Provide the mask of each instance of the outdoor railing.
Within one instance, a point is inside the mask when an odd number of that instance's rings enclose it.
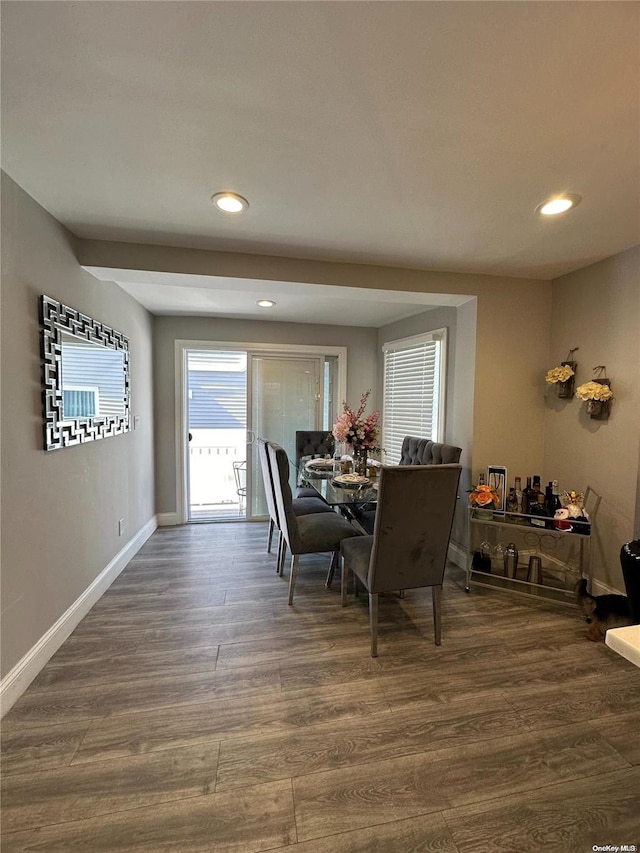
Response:
[[[190,456],[194,456],[198,455],[203,456],[240,456],[239,448],[236,446],[191,446],[190,444],[189,449]],[[241,448],[242,452],[245,452],[245,447]]]

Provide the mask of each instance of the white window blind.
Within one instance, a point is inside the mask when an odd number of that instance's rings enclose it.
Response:
[[[390,342],[383,345],[384,361],[384,376],[382,434],[382,445],[386,452],[384,461],[389,464],[397,464],[400,459],[402,442],[406,434],[441,442],[444,431],[444,383],[446,355],[446,329],[441,329],[430,333]]]

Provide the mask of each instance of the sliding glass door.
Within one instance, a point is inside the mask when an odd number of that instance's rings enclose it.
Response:
[[[295,458],[295,431],[324,428],[329,406],[325,393],[326,360],[325,356],[226,349],[185,348],[184,390],[186,482],[186,513],[188,522],[211,521],[265,517],[267,510],[255,439],[260,436],[282,445],[291,459]]]
[[[249,517],[259,517],[267,514],[261,472],[254,439],[259,436],[264,437],[281,445],[287,452],[290,459],[295,459],[295,431],[300,430],[321,429],[324,406],[324,357],[303,357],[292,355],[276,355],[256,352],[249,354],[250,393],[249,406],[250,438],[253,442],[248,452],[249,468],[248,474],[249,486]]]
[[[187,459],[188,521],[220,520],[246,517],[247,431],[247,352],[234,350],[230,351],[197,349],[186,352],[186,367]]]

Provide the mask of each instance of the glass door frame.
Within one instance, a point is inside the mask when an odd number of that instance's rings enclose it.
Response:
[[[175,454],[176,524],[185,524],[189,521],[188,498],[188,448],[187,351],[199,349],[206,350],[241,350],[251,354],[260,353],[275,356],[333,356],[338,358],[337,387],[334,391],[334,403],[337,408],[347,396],[347,348],[334,346],[215,341],[176,339],[175,344]],[[248,464],[252,454],[247,453]],[[260,518],[252,518],[253,521],[264,520]],[[251,395],[248,387],[248,402]],[[251,471],[247,470],[247,481]],[[250,420],[246,428],[250,430]]]

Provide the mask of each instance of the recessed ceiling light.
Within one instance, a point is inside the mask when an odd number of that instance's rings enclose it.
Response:
[[[227,213],[241,213],[249,207],[248,201],[243,197],[237,194],[229,192],[220,192],[215,194],[211,198],[211,202],[220,210]]]
[[[257,305],[264,308],[269,308],[274,306],[277,304],[273,301],[268,299],[262,299],[258,301],[257,300]]]
[[[536,207],[536,213],[546,216],[552,216],[564,213],[577,205],[582,200],[579,195],[571,193],[563,193],[547,200]]]

